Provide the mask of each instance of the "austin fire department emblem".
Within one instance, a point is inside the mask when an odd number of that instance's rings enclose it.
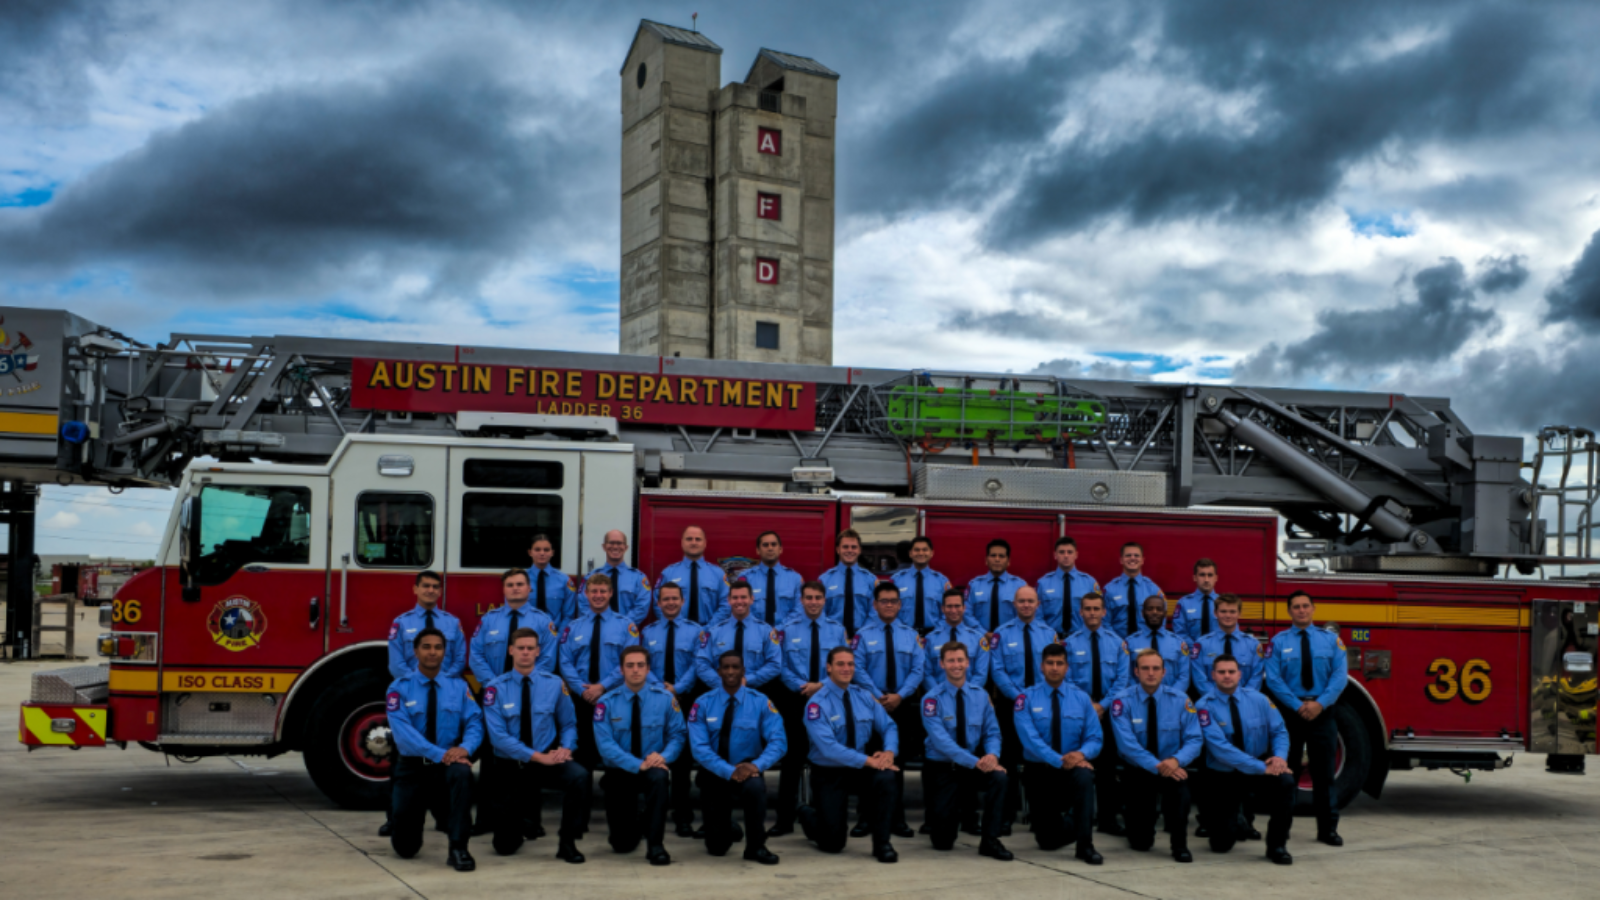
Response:
[[[244,596],[234,596],[218,602],[207,618],[207,627],[214,641],[228,650],[237,652],[256,646],[267,627],[267,619],[260,604]]]

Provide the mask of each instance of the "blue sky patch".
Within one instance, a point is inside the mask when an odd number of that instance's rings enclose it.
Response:
[[[26,188],[14,194],[0,196],[0,207],[24,208],[42,206],[51,200],[54,194],[54,185]]]
[[[1346,209],[1353,232],[1364,236],[1398,238],[1407,237],[1415,233],[1416,229],[1409,221],[1409,213],[1397,210],[1361,213]]]

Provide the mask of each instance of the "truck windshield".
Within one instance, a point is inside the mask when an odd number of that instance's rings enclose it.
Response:
[[[201,492],[199,555],[194,562],[194,573],[199,584],[212,585],[224,582],[243,566],[251,563],[308,564],[310,560],[311,492],[308,488],[291,486],[209,485]]]

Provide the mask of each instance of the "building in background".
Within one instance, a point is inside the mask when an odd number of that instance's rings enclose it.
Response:
[[[622,129],[621,352],[631,354],[818,364],[832,363],[835,133],[838,74],[810,58],[761,49],[744,80],[721,87],[721,48],[701,33],[643,20],[621,68]]]

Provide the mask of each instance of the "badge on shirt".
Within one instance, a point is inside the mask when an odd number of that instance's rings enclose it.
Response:
[[[1122,718],[1124,711],[1124,703],[1119,699],[1113,702],[1111,709],[1112,716],[1116,718]]]
[[[387,696],[386,709],[390,712],[394,712],[399,710],[401,705],[401,695],[397,692],[390,692]]]
[[[926,717],[937,717],[938,708],[937,707],[937,699],[933,697],[928,697],[924,700],[923,707],[923,712]]]
[[[1204,709],[1200,709],[1197,714],[1199,722],[1202,727],[1209,727],[1211,723],[1211,718],[1208,711]]]
[[[486,688],[484,694],[484,701],[485,705],[494,705],[497,695],[497,689],[491,686]]]
[[[807,706],[806,715],[807,720],[814,721],[821,719],[821,712],[820,705],[816,703],[812,703]]]
[[[398,622],[392,624],[388,636],[388,640],[393,640],[399,635],[399,627]]]
[[[598,723],[604,721],[606,713],[606,705],[603,703],[596,703],[594,711],[594,721]]]

